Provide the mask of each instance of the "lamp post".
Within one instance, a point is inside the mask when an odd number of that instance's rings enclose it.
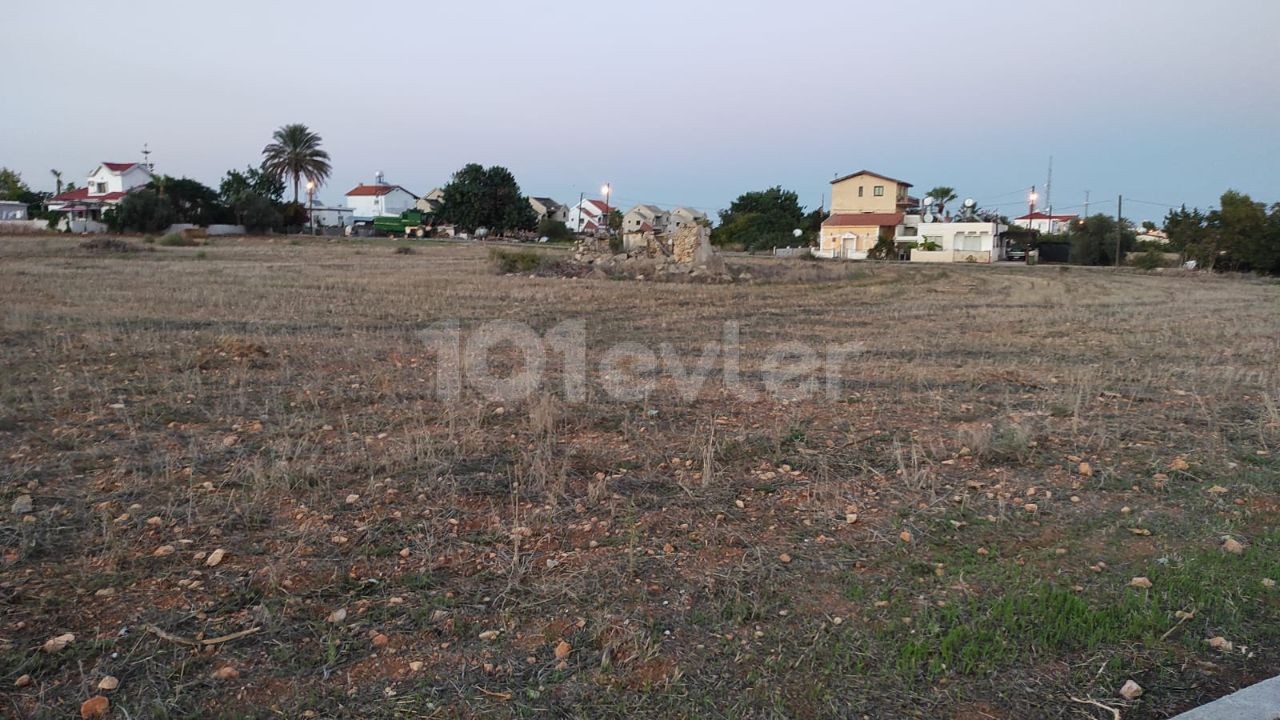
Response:
[[[611,216],[610,199],[612,187],[610,183],[605,183],[602,188],[602,192],[605,198],[605,211],[604,224],[606,235],[610,235],[610,224]]]
[[[315,236],[314,198],[315,182],[310,180],[307,182],[308,202],[308,214],[311,231],[311,235]]]

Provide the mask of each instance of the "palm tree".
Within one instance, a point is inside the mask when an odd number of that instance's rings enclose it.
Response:
[[[953,187],[939,186],[929,191],[926,196],[934,199],[937,206],[937,213],[940,215],[944,214],[945,206],[958,198]]]
[[[62,172],[56,169],[49,170],[55,179],[56,188],[55,195],[60,195],[62,192],[63,183],[62,182]]]
[[[291,178],[294,191],[294,204],[298,203],[301,178],[305,178],[318,186],[322,185],[332,172],[328,153],[321,148],[321,137],[302,124],[288,124],[274,131],[273,142],[263,148],[263,171],[281,179]]]

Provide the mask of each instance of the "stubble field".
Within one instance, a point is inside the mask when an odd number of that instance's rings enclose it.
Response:
[[[62,238],[0,238],[0,717],[67,718],[100,694],[116,718],[301,717],[1112,718],[1163,718],[1280,671],[1280,285],[1252,279],[1058,268],[786,263],[774,283],[711,285],[503,276],[492,271],[483,248],[421,244],[409,255],[386,243],[219,240],[209,247],[101,254]],[[517,320],[541,334],[568,320],[585,322],[586,399],[567,397],[555,353],[549,351],[545,383],[523,400],[441,396],[423,329],[450,320],[466,333],[490,320]],[[780,343],[857,347],[812,397],[765,393],[745,400],[713,375],[691,403],[665,374],[638,400],[609,398],[599,360],[624,341],[694,364],[728,322],[738,322],[742,376],[756,384]],[[1131,679],[1146,691],[1130,701],[1117,693]],[[741,259],[763,278],[775,262]]]

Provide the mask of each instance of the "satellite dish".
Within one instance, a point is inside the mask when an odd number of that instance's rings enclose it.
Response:
[[[923,204],[926,206],[931,206],[935,204],[936,198],[931,196],[924,198]]]
[[[795,229],[794,229],[792,233],[794,238],[799,238],[803,235],[803,231],[801,229],[797,228]]]
[[[932,223],[935,221],[935,217],[932,213],[928,213],[924,215],[923,219],[925,223]]]
[[[969,198],[964,200],[963,207],[972,209],[976,206],[976,202],[973,198]]]

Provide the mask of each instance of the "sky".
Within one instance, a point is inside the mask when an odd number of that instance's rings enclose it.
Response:
[[[101,161],[138,161],[145,142],[159,173],[192,177],[215,187],[227,169],[257,164],[274,128],[300,121],[321,135],[334,169],[318,199],[339,205],[346,190],[383,172],[387,180],[422,195],[469,161],[510,167],[525,193],[571,203],[612,183],[614,204],[686,205],[714,213],[743,192],[779,186],[796,191],[808,209],[823,203],[831,178],[865,168],[913,183],[918,194],[941,184],[1007,215],[1021,214],[1031,185],[1043,191],[1053,159],[1051,199],[1056,211],[1081,212],[1088,192],[1091,211],[1113,212],[1121,194],[1130,220],[1161,219],[1168,205],[1213,206],[1224,189],[1236,189],[1268,202],[1280,201],[1280,40],[1280,3],[1273,0],[976,1],[754,0],[649,0],[645,2],[380,0],[376,2],[61,0],[54,14],[41,3],[14,3],[4,9],[0,64],[8,81],[0,105],[0,165],[16,169],[35,189],[52,189],[51,167],[79,183]]]

